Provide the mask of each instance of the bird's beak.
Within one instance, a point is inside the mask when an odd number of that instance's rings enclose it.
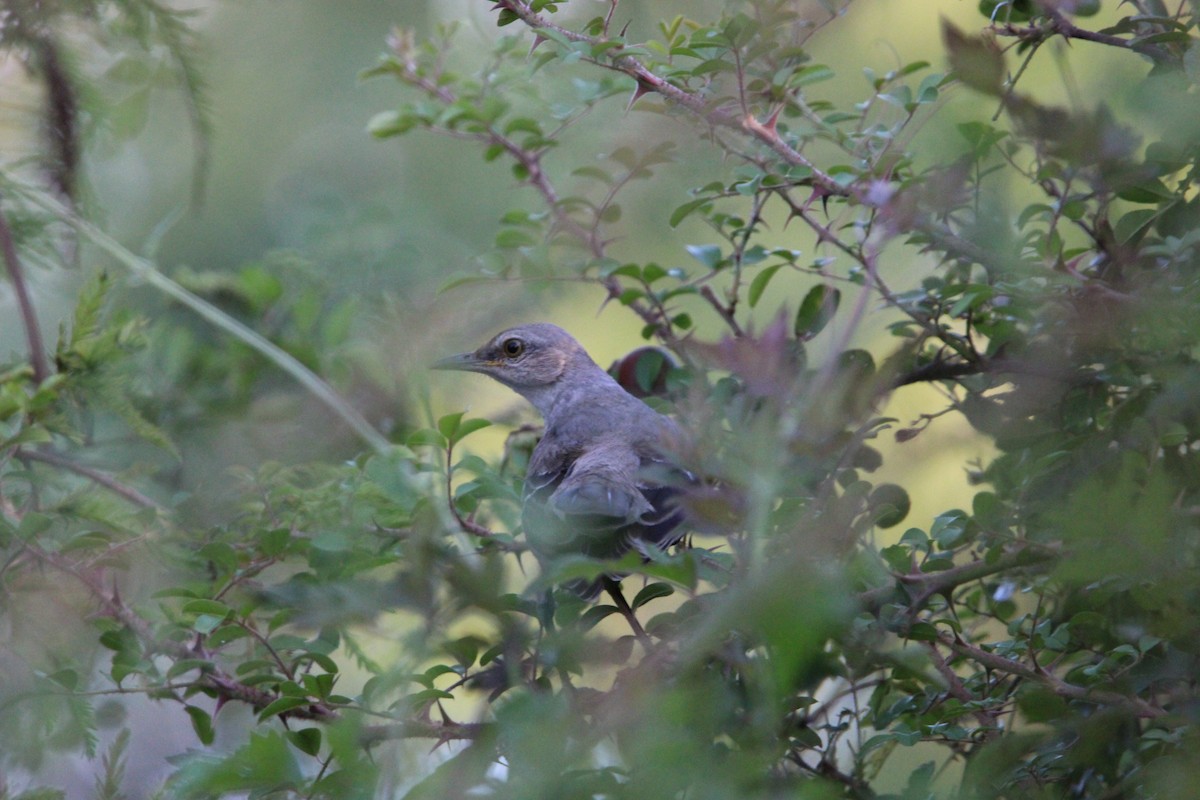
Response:
[[[432,364],[430,368],[440,370],[469,371],[477,371],[481,365],[480,359],[473,353],[463,353],[441,359]]]

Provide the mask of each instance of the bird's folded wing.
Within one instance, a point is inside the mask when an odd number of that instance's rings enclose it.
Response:
[[[576,481],[569,478],[554,492],[549,501],[551,509],[563,517],[577,515],[593,515],[613,518],[623,524],[635,522],[654,509],[637,487],[626,482],[609,481],[602,478],[594,478]]]
[[[639,458],[631,450],[618,444],[594,448],[581,456],[574,462],[548,500],[549,508],[560,516],[591,515],[612,518],[620,523],[633,523],[654,509],[640,490],[638,482]]]

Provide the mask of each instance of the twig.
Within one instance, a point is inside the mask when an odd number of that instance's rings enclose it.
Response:
[[[1053,548],[1039,548],[1032,545],[1026,545],[993,561],[982,559],[941,571],[898,576],[898,585],[885,586],[860,593],[858,597],[859,603],[867,610],[876,611],[893,596],[901,586],[906,587],[913,599],[910,605],[913,610],[919,609],[929,598],[946,593],[961,585],[1018,567],[1040,565],[1056,559],[1060,552]]]
[[[447,722],[439,723],[428,721],[412,720],[393,724],[364,727],[359,734],[359,742],[364,746],[370,746],[386,741],[400,739],[423,738],[436,739],[440,741],[479,739],[489,729],[486,723],[461,723]]]
[[[75,473],[106,489],[132,504],[144,508],[151,509],[164,514],[169,511],[152,499],[133,488],[124,484],[108,475],[54,453],[23,448],[17,454],[19,458],[46,463]]]
[[[1040,41],[1046,39],[1048,34],[1058,34],[1067,39],[1077,39],[1133,51],[1148,57],[1157,62],[1162,62],[1172,59],[1171,54],[1163,48],[1156,45],[1080,28],[1075,25],[1059,12],[1042,6],[1043,12],[1049,22],[1048,26],[1033,25],[1018,27],[1010,24],[994,26],[994,30],[1000,35],[1011,36],[1028,41]]]
[[[16,298],[30,352],[30,359],[35,383],[39,384],[51,374],[35,309],[30,297],[26,280],[6,216],[0,207],[0,249]]]
[[[448,443],[446,449],[446,479],[445,484],[447,496],[447,505],[453,517],[463,531],[493,541],[504,549],[512,551],[516,549],[511,545],[498,539],[494,531],[475,522],[471,519],[463,517],[457,508],[454,499],[452,483],[453,473],[453,463],[452,459],[453,445]]]
[[[1080,686],[1065,681],[1052,674],[1029,666],[1009,658],[995,654],[967,642],[953,634],[939,631],[937,642],[958,654],[974,661],[985,668],[1012,675],[1043,685],[1062,697],[1121,708],[1143,718],[1159,718],[1167,715],[1167,711],[1136,696],[1128,696],[1117,692]]]
[[[931,655],[933,666],[946,682],[948,691],[951,696],[963,703],[964,707],[973,707],[976,698],[965,686],[961,678],[948,663],[936,646],[934,642],[925,642]],[[998,735],[1000,731],[996,713],[992,710],[976,707],[973,714],[985,730],[984,737],[989,740]]]
[[[707,301],[726,323],[735,337],[740,338],[744,335],[744,331],[737,322],[735,318],[733,309],[721,302],[710,285],[703,285],[699,291],[700,296]]]
[[[622,593],[619,582],[606,576],[601,579],[603,587],[612,599],[619,613],[626,619],[637,638],[647,650],[653,645],[652,641],[646,632]]]

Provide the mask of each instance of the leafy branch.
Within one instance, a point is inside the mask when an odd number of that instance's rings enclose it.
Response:
[[[517,0],[499,0],[495,6],[514,15],[541,37],[560,42],[584,44],[590,47],[594,55],[587,57],[590,62],[615,70],[631,77],[636,83],[634,99],[649,92],[656,93],[672,104],[690,112],[711,125],[744,133],[766,145],[786,163],[811,170],[813,185],[824,194],[834,196],[848,196],[849,190],[823,171],[812,161],[789,144],[776,129],[778,111],[774,112],[762,123],[751,113],[740,114],[723,107],[714,107],[698,93],[690,92],[671,83],[648,68],[638,57],[624,53],[624,43],[583,34],[554,24],[534,10],[531,4]]]

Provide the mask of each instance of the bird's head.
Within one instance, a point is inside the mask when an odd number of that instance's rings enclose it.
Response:
[[[435,369],[467,371],[485,374],[521,393],[553,385],[575,367],[594,364],[582,346],[563,329],[548,323],[533,323],[512,328],[499,333],[475,351],[441,359],[431,366]]]

